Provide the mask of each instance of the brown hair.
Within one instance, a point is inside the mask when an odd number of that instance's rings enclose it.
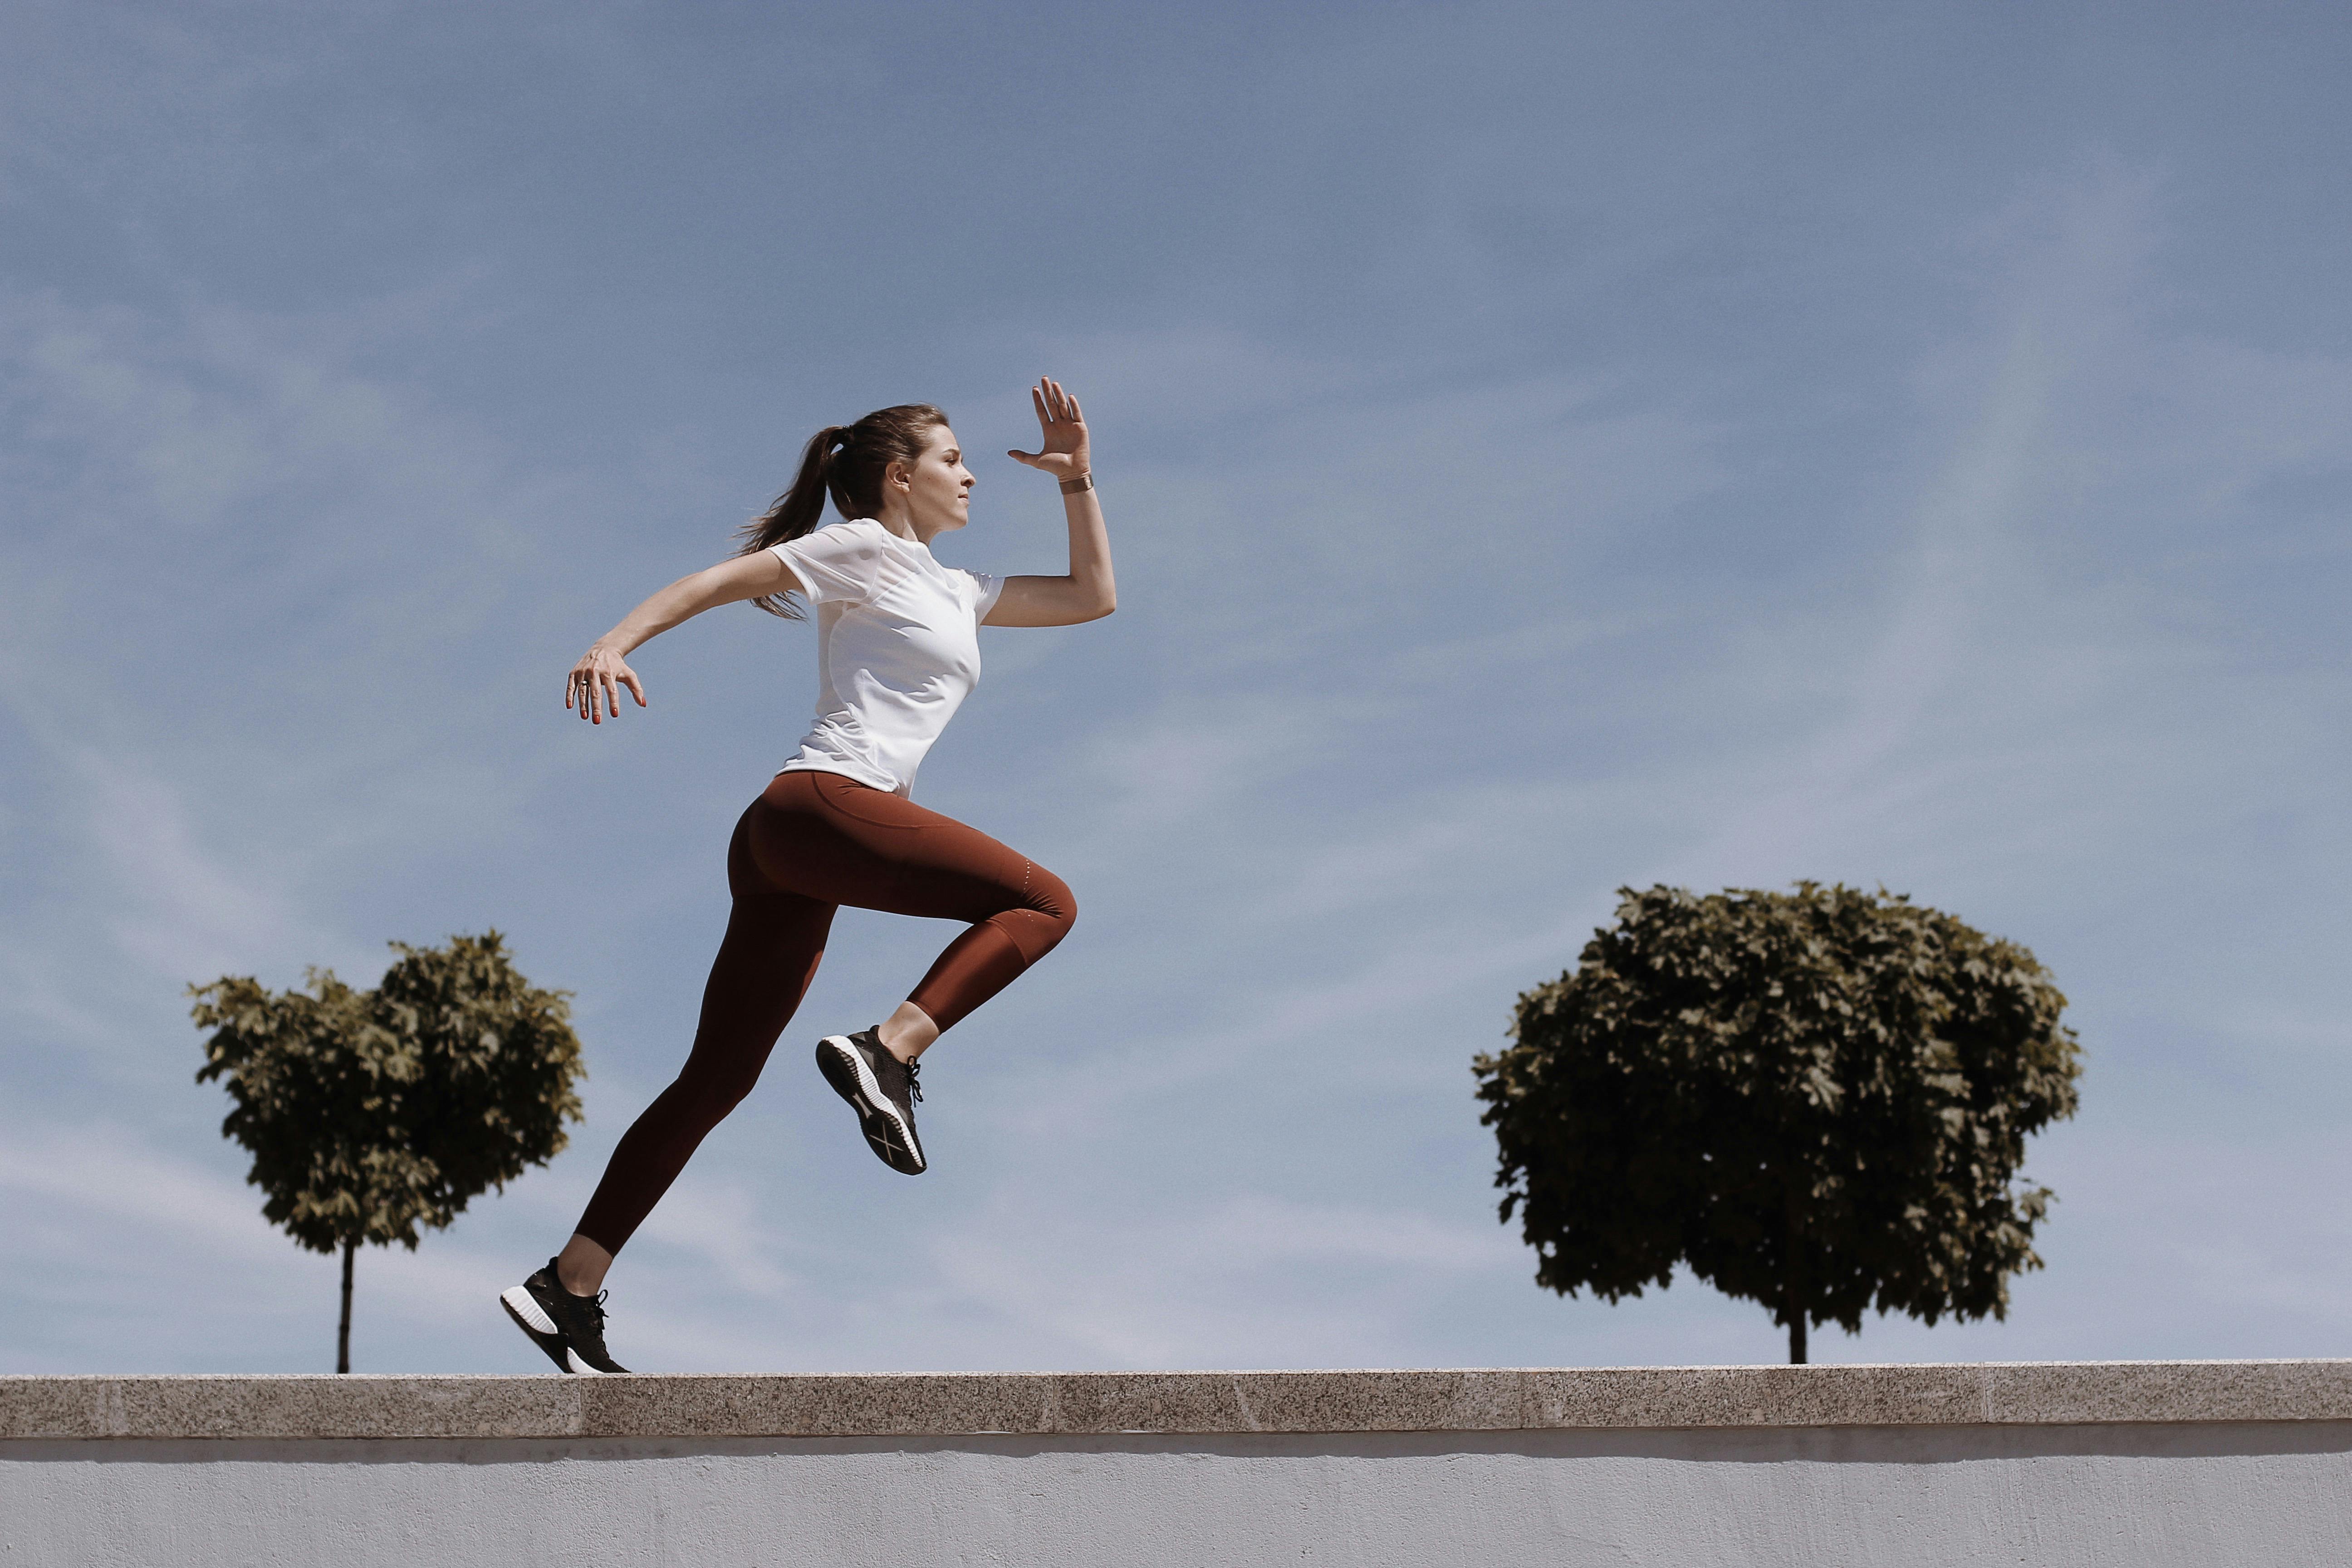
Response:
[[[739,555],[748,555],[806,534],[820,525],[827,493],[845,519],[873,517],[879,510],[883,477],[891,461],[913,463],[925,449],[930,430],[949,425],[945,412],[930,405],[905,405],[871,412],[849,426],[827,426],[808,441],[793,485],[766,510],[738,530]],[[765,611],[788,618],[801,618],[803,612],[782,593],[757,597],[752,602]]]

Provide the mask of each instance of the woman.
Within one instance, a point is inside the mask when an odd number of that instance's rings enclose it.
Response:
[[[647,701],[625,656],[651,638],[714,606],[749,599],[774,615],[798,616],[791,594],[817,606],[820,693],[814,727],[737,825],[727,859],[733,910],[704,995],[698,1028],[686,1066],[622,1139],[572,1237],[548,1265],[500,1297],[509,1315],[560,1367],[573,1373],[623,1373],[604,1346],[603,1281],[612,1261],[706,1135],[749,1091],[814,977],[835,908],[844,905],[969,922],[905,1000],[879,1026],[822,1039],[815,1053],[825,1080],[856,1110],[867,1143],[891,1169],[912,1175],[927,1168],[914,1120],[919,1058],[940,1036],[1054,947],[1074,922],[1075,900],[1060,879],[973,829],[910,803],[915,770],[979,676],[976,626],[1061,626],[1110,615],[1116,597],[1107,533],[1091,478],[1087,428],[1076,400],[1046,378],[1031,394],[1043,432],[1039,450],[1007,455],[1061,481],[1070,537],[1066,575],[996,577],[940,566],[929,552],[933,539],[967,525],[972,478],[944,414],[929,405],[889,407],[813,437],[791,489],[743,531],[738,557],[657,591],[593,647],[570,673],[565,703],[593,724],[618,714],[619,689]],[[844,520],[819,526],[828,492]]]

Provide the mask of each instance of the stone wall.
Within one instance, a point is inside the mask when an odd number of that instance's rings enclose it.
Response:
[[[1051,1565],[1274,1563],[2074,1564],[2352,1564],[2352,1361],[1312,1373],[844,1376],[0,1378],[0,1564],[204,1564],[1005,1563]]]

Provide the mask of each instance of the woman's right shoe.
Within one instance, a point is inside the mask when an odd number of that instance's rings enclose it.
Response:
[[[909,1175],[922,1174],[927,1166],[916,1130],[913,1105],[921,1100],[916,1066],[901,1062],[881,1044],[877,1030],[871,1028],[845,1036],[826,1037],[816,1047],[816,1061],[828,1084],[857,1112],[863,1134],[877,1155],[893,1170]]]
[[[553,1258],[548,1265],[500,1296],[501,1304],[513,1321],[564,1373],[586,1374],[625,1373],[628,1370],[614,1361],[604,1347],[604,1333],[605,1291],[585,1297],[573,1295],[561,1285]]]

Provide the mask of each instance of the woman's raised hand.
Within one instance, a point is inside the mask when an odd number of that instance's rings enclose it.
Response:
[[[1007,455],[1029,467],[1047,472],[1059,480],[1073,479],[1091,472],[1088,434],[1077,400],[1050,378],[1043,377],[1032,390],[1033,402],[1041,426],[1041,449],[1035,453],[1010,450]]]
[[[648,706],[639,679],[619,655],[599,645],[593,647],[578,661],[567,679],[566,710],[576,709],[583,720],[601,724],[605,712],[617,719],[619,687],[627,687],[641,708]]]

